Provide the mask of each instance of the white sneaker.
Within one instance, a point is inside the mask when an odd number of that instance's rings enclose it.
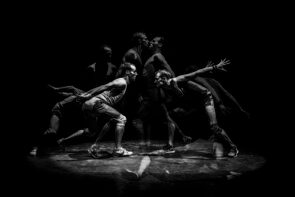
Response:
[[[115,156],[119,156],[124,157],[125,156],[129,156],[133,154],[133,152],[129,151],[128,151],[125,149],[121,147],[122,148],[114,149],[113,154]]]
[[[33,157],[37,156],[38,147],[37,149],[37,147],[33,147],[33,149],[31,150],[29,154],[31,156],[35,156]]]

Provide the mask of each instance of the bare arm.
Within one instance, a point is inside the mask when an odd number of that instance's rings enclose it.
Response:
[[[122,78],[119,78],[115,80],[103,85],[99,86],[88,91],[77,96],[77,99],[81,102],[85,101],[103,92],[104,91],[111,89],[111,88],[123,86],[125,85],[125,83]]]
[[[48,85],[49,87],[54,90],[60,93],[65,95],[68,94],[78,94],[83,92],[83,91],[73,86],[67,86],[55,87],[49,84]]]
[[[195,77],[200,74],[207,73],[205,72],[211,71],[215,69],[219,69],[226,65],[230,64],[230,61],[225,59],[223,60],[222,60],[216,65],[210,66],[204,67],[206,68],[199,69],[193,72],[186,74],[178,76],[172,79],[175,81],[178,82],[184,82],[194,78]]]

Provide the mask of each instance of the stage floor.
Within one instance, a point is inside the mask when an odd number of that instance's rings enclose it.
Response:
[[[218,185],[219,190],[230,183],[231,185],[246,180],[255,183],[257,177],[252,175],[257,173],[264,166],[267,161],[263,156],[258,155],[241,151],[237,157],[233,158],[226,157],[219,159],[212,157],[212,142],[200,139],[186,145],[175,143],[176,152],[171,154],[165,154],[160,150],[163,145],[165,145],[165,141],[152,141],[151,146],[140,146],[137,141],[123,141],[123,147],[134,152],[134,155],[127,157],[112,157],[110,154],[97,160],[93,158],[86,152],[91,143],[86,143],[67,146],[65,151],[54,151],[45,157],[29,157],[27,158],[31,166],[41,172],[52,175],[49,177],[70,177],[78,181],[87,179],[87,185],[91,180],[99,182],[103,181],[108,182],[109,180],[116,190],[116,194],[126,194],[131,191],[140,191],[144,193],[150,191],[157,189],[163,191],[163,187],[172,192],[171,187],[175,189],[180,186],[186,190],[201,188],[200,193],[217,192],[213,189]],[[101,142],[101,149],[111,153],[114,146],[114,142]],[[137,172],[143,172],[140,177]],[[248,188],[252,184],[248,184]]]

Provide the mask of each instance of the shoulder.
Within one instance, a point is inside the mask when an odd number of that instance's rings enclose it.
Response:
[[[125,56],[129,56],[137,58],[139,58],[139,55],[137,51],[133,49],[129,49],[125,54]]]
[[[118,78],[114,80],[113,83],[114,84],[118,86],[127,86],[127,81],[123,78]]]
[[[159,53],[155,53],[154,56],[157,58],[164,58],[163,54]]]
[[[157,61],[165,61],[165,58],[161,53],[157,53],[153,55],[153,58]]]

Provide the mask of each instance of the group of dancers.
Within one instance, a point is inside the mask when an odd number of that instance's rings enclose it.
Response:
[[[99,60],[87,68],[86,82],[81,87],[67,86],[59,87],[49,86],[59,97],[61,101],[57,102],[52,109],[49,127],[41,136],[33,152],[38,155],[44,154],[49,146],[64,146],[68,144],[74,139],[87,136],[95,142],[87,149],[92,158],[100,158],[100,142],[108,131],[114,130],[115,134],[113,156],[129,156],[133,154],[132,150],[127,150],[121,145],[127,119],[141,135],[140,144],[150,145],[150,136],[156,125],[152,123],[160,120],[168,131],[168,140],[163,150],[168,153],[174,153],[174,135],[176,131],[180,133],[184,142],[190,143],[192,138],[186,135],[171,115],[171,113],[187,113],[191,110],[203,107],[208,119],[208,123],[211,134],[213,156],[221,156],[236,157],[239,153],[238,149],[226,132],[220,125],[217,119],[216,110],[226,110],[228,103],[242,113],[247,113],[230,93],[223,88],[219,82],[212,78],[204,77],[204,74],[222,70],[225,65],[230,64],[229,60],[224,59],[217,64],[209,63],[200,69],[192,68],[188,73],[177,76],[163,55],[162,50],[165,43],[164,38],[159,36],[149,40],[144,32],[135,32],[132,38],[132,46],[123,56],[120,66],[116,67],[112,62],[112,48],[107,45],[102,45]],[[221,144],[225,151],[224,155],[217,155],[215,143]],[[231,102],[223,103],[224,95]],[[198,127],[197,120],[194,126]]]

